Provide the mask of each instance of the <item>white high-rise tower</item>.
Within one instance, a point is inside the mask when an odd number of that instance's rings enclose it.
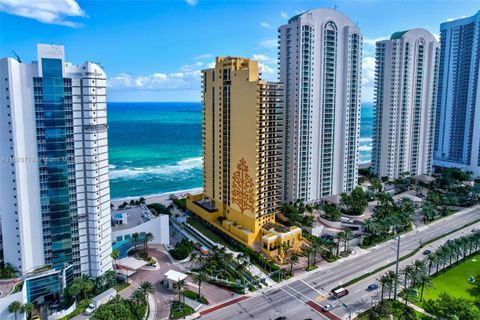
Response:
[[[316,202],[323,197],[350,191],[357,185],[360,108],[361,69],[362,57],[362,35],[357,25],[339,11],[328,9],[315,9],[291,18],[288,23],[279,28],[280,53],[279,57],[280,79],[285,85],[284,93],[285,111],[285,139],[284,184],[283,201],[291,201],[301,199],[307,202]]]
[[[475,177],[480,177],[480,50],[480,11],[473,16],[443,23],[440,26],[441,48],[439,70],[438,99],[436,121],[434,165],[442,167],[453,167],[472,172]]]
[[[372,169],[377,176],[395,179],[405,173],[414,175],[431,173],[432,166],[435,120],[435,113],[439,46],[438,42],[431,33],[423,29],[413,29],[394,33],[389,40],[376,42],[375,119],[373,134]]]
[[[0,212],[2,232],[4,262],[11,264],[26,277],[35,274],[39,267],[49,266],[51,271],[73,276],[82,274],[97,277],[112,268],[111,251],[111,223],[108,166],[106,102],[106,75],[99,65],[89,62],[76,66],[65,62],[63,46],[38,44],[38,61],[23,63],[11,58],[0,59],[0,182]],[[55,294],[56,286],[47,287],[40,280],[36,291],[34,282],[30,284],[31,301],[42,295]]]

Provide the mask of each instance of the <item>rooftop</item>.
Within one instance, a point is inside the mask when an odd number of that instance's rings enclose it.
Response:
[[[393,33],[390,39],[393,40],[397,40],[402,38],[404,34],[408,32],[409,31],[411,30],[403,30],[405,31],[400,31]]]
[[[146,206],[142,205],[143,206],[135,206],[130,208],[119,210],[112,210],[112,218],[113,224],[112,231],[116,231],[128,229],[144,223],[149,221],[155,218],[155,217]],[[126,219],[120,219],[119,215],[125,216],[126,214]],[[119,220],[124,221],[121,224]]]
[[[183,280],[188,277],[187,276],[187,275],[183,273],[173,270],[169,270],[164,274],[168,280],[176,282]]]

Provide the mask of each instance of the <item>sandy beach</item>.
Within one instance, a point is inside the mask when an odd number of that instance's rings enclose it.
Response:
[[[169,199],[170,195],[175,195],[180,198],[184,197],[188,194],[197,194],[202,192],[202,188],[194,188],[192,189],[182,190],[153,195],[143,196],[145,199],[147,204],[156,203],[160,203],[165,205],[169,205],[171,201]],[[117,199],[112,199],[111,202],[116,207],[124,202],[128,202],[133,199],[134,200],[139,200],[140,196],[136,197],[132,197]]]

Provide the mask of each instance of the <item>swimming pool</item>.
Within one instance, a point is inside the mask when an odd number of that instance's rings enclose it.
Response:
[[[120,252],[119,260],[120,259],[126,257],[127,257],[127,253],[130,248],[134,246],[133,245],[130,241],[131,240],[126,239],[126,240],[119,241],[112,245],[112,250],[118,249]]]
[[[122,219],[123,217],[122,213],[116,213],[115,215],[114,213],[114,218],[118,219]]]

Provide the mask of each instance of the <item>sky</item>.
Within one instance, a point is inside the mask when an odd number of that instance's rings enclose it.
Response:
[[[212,66],[215,56],[233,55],[253,58],[259,60],[263,77],[268,80],[277,80],[277,28],[288,21],[293,15],[315,8],[336,8],[358,24],[364,36],[364,48],[362,86],[362,101],[367,102],[373,101],[374,67],[374,49],[375,41],[387,38],[394,32],[414,28],[424,28],[438,36],[440,23],[446,21],[475,14],[480,8],[479,1],[405,1],[383,0],[317,1],[264,1],[150,0],[144,1],[109,0],[0,0],[0,57],[13,57],[12,49],[25,61],[36,60],[36,43],[64,44],[67,61],[78,64],[88,60],[100,63],[108,74],[108,101],[200,101],[201,70]]]

